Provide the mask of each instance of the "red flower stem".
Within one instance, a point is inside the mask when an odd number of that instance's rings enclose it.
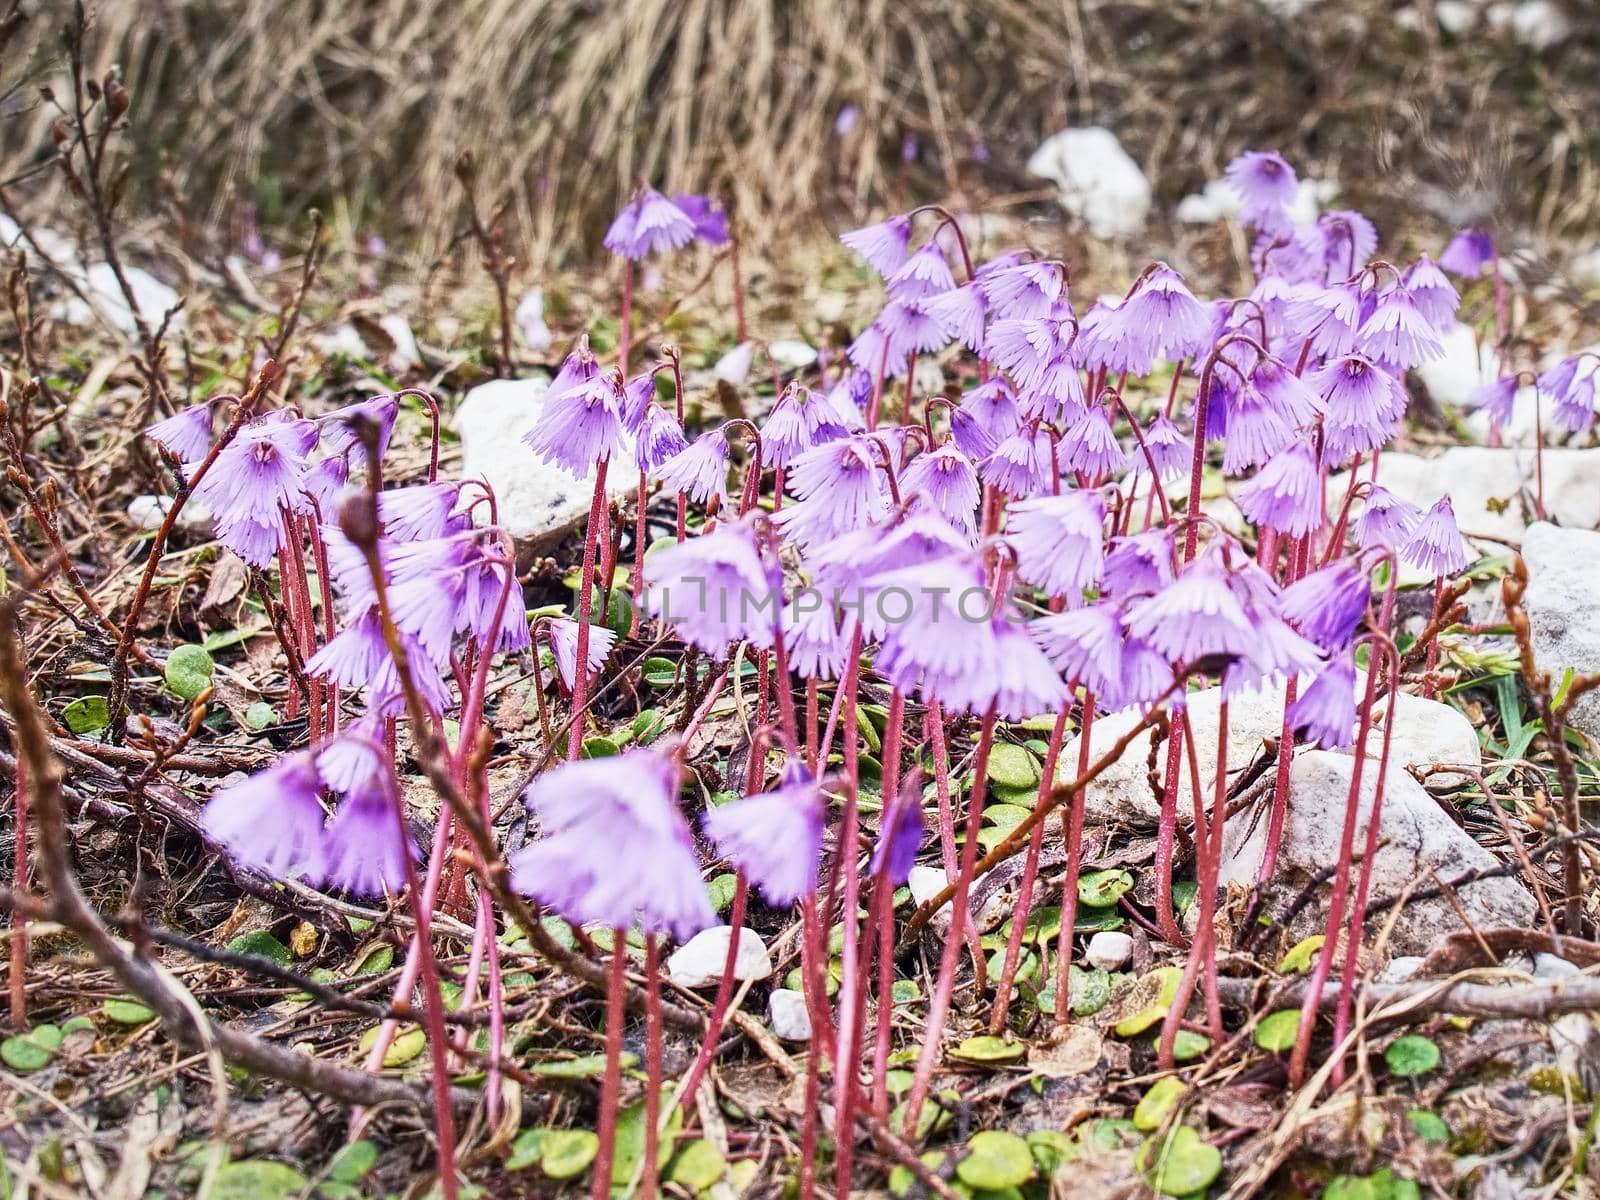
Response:
[[[859,950],[859,830],[858,823],[859,731],[857,723],[857,694],[859,683],[861,632],[858,628],[853,636],[850,657],[841,686],[843,719],[841,732],[844,754],[845,805],[841,817],[836,869],[842,872],[842,896],[840,918],[842,923],[841,972],[834,1065],[834,1088],[836,1160],[836,1191],[842,1196],[850,1194],[854,1138],[853,1112],[857,1089],[859,1008],[857,977]]]
[[[662,1021],[659,973],[659,947],[655,933],[645,933],[646,959],[646,1071],[644,1141],[642,1191],[643,1200],[653,1200],[658,1188],[660,1143],[660,1114],[662,1071]],[[737,945],[735,938],[730,940],[730,945]]]
[[[10,966],[9,995],[11,1024],[18,1030],[26,1029],[27,1023],[26,976],[29,958],[29,941],[26,918],[20,908],[12,908],[13,934],[10,949]],[[14,836],[13,889],[19,896],[27,893],[29,878],[28,801],[28,785],[24,755],[19,753],[16,758],[14,797]]]
[[[1012,917],[1012,930],[1008,938],[989,1025],[989,1034],[997,1037],[1004,1031],[1009,1009],[1010,997],[1021,956],[1021,946],[1028,918],[1031,912],[1033,893],[1044,839],[1045,823],[1040,821],[1031,832],[1016,904]],[[1042,769],[1036,805],[1044,802],[1053,786],[1055,771],[1071,708],[1070,701],[1058,713],[1051,733]]]
[[[646,475],[642,470],[639,474],[636,510],[634,559],[631,586],[633,601],[629,632],[629,637],[636,637],[639,631],[645,545],[647,531],[646,515],[648,480]]]
[[[595,572],[595,551],[602,524],[609,524],[606,503],[605,481],[609,459],[601,459],[596,466],[595,482],[583,553],[577,610],[578,625],[572,709],[573,717],[570,727],[567,757],[569,761],[576,761],[580,755],[585,725],[585,706],[589,672],[588,661],[590,613]]]
[[[1066,870],[1062,885],[1061,926],[1059,931],[1055,981],[1055,1027],[1063,1031],[1070,1022],[1071,1008],[1070,966],[1073,955],[1079,879],[1081,872],[1083,827],[1086,802],[1085,788],[1073,792],[1068,811],[1063,815],[1067,857]],[[1082,778],[1088,771],[1095,703],[1094,692],[1086,687],[1082,706],[1077,777]],[[1042,794],[1048,798],[1050,790]]]
[[[323,645],[338,633],[326,544],[318,515],[314,511],[308,518],[308,529],[318,576],[320,598],[324,616]],[[325,716],[325,732],[328,737],[335,736],[339,726],[339,694],[337,686],[330,683],[325,686],[327,701]]]
[[[826,977],[828,966],[825,934],[818,916],[815,896],[809,896],[801,901],[803,935],[802,978],[812,1030],[812,1038],[807,1056],[800,1153],[799,1200],[814,1200],[815,1194],[821,1061],[827,1050],[827,1022]]]
[[[1369,669],[1354,751],[1351,785],[1346,800],[1346,811],[1327,918],[1325,940],[1307,982],[1296,1039],[1290,1056],[1289,1075],[1291,1086],[1297,1089],[1303,1080],[1309,1056],[1311,1039],[1323,989],[1329,976],[1344,920],[1354,847],[1355,831],[1361,796],[1361,784],[1380,671]]]
[[[939,816],[939,836],[942,864],[948,881],[955,878],[958,868],[949,767],[949,758],[943,718],[936,702],[932,702],[925,713],[925,734],[931,743],[934,766],[936,799]],[[975,973],[984,959],[978,932],[969,926],[966,932],[968,948],[972,956]]]
[[[817,774],[818,768],[819,682],[814,676],[806,680],[805,756],[808,766],[813,775]]]
[[[605,1020],[605,1061],[599,1105],[598,1134],[599,1146],[593,1170],[591,1200],[609,1200],[613,1171],[621,1079],[620,1057],[621,1053],[626,986],[626,929],[614,928],[612,936]]]
[[[1371,879],[1379,849],[1381,816],[1394,727],[1395,700],[1391,697],[1385,716],[1383,740],[1363,856],[1353,905],[1350,913],[1341,977],[1347,986],[1342,987],[1335,1018],[1334,1046],[1341,1045],[1349,1028],[1357,964]],[[1392,642],[1385,636],[1374,636],[1370,642],[1369,677],[1376,672],[1380,655],[1387,665],[1389,676],[1398,682],[1398,654]],[[1334,1066],[1332,1081],[1336,1088],[1344,1082],[1344,1064],[1342,1060]]]
[[[1432,699],[1436,696],[1438,688],[1434,672],[1438,663],[1439,643],[1436,636],[1429,642],[1426,653],[1425,672],[1423,683],[1423,696],[1428,699]],[[1444,580],[1442,576],[1436,576],[1434,586],[1433,602],[1430,623],[1436,623],[1442,615],[1444,607]]]
[[[874,377],[873,389],[865,418],[865,426],[868,433],[876,430],[882,395],[884,388],[889,343],[885,340]]]
[[[894,944],[893,889],[884,873],[880,873],[874,885],[874,911],[873,922],[877,930],[877,952],[878,970],[875,1038],[872,1068],[873,1087],[872,1100],[873,1110],[880,1120],[887,1120],[889,1110],[887,1085],[888,1063],[893,1024]],[[895,794],[885,789],[884,796]]]
[[[989,756],[992,747],[996,716],[992,707],[982,721],[974,766],[974,779],[967,812],[967,825],[951,908],[952,927],[943,947],[937,980],[926,1018],[920,1054],[906,1105],[904,1136],[913,1138],[922,1105],[928,1096],[954,988],[956,968],[962,947],[963,934],[968,924],[968,896],[978,853],[978,836],[987,786]]]
[[[1175,722],[1170,728],[1161,807],[1158,822],[1156,853],[1156,893],[1154,901],[1155,917],[1162,936],[1171,946],[1183,946],[1187,941],[1177,923],[1173,910],[1173,860],[1175,851],[1177,810],[1179,795],[1179,775],[1184,741],[1183,722]]]
[[[728,920],[733,932],[730,937],[723,968],[702,1042],[680,1092],[688,1104],[694,1104],[695,1090],[714,1056],[717,1043],[723,1029],[735,984],[734,974],[739,943],[738,933],[744,921],[748,894],[748,878],[742,869],[737,872]]]

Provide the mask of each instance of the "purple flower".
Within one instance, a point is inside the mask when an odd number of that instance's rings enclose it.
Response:
[[[912,221],[909,216],[900,215],[891,217],[882,222],[842,234],[840,240],[864,259],[886,280],[906,262]]]
[[[622,209],[608,230],[603,243],[608,250],[628,259],[640,260],[657,251],[682,248],[695,238],[697,231],[695,221],[674,203],[652,188],[643,188],[630,203]]]
[[[1269,356],[1260,359],[1250,373],[1249,384],[1267,402],[1280,410],[1288,424],[1298,428],[1311,425],[1322,409],[1320,398],[1311,386],[1276,358]]]
[[[384,722],[379,718],[369,713],[341,729],[338,736],[319,745],[315,757],[315,767],[324,787],[331,792],[343,795],[372,788],[374,779],[384,772],[392,770],[384,739]]]
[[[1331,278],[1342,278],[1355,274],[1358,268],[1369,260],[1377,247],[1377,232],[1371,221],[1362,214],[1351,209],[1323,213],[1311,229],[1313,253],[1317,254]]]
[[[1302,537],[1321,526],[1323,517],[1321,483],[1317,462],[1308,443],[1301,439],[1270,458],[1255,476],[1237,490],[1235,498],[1246,517],[1258,526],[1265,526],[1292,537]]]
[[[802,605],[800,595],[783,610],[782,630],[789,668],[803,679],[832,680],[841,676],[848,661],[856,624],[853,617],[847,618],[841,627],[838,613],[815,590],[802,593],[807,602]]]
[[[618,756],[566,763],[536,778],[523,801],[541,823],[541,836],[509,857],[512,885],[576,924],[597,924],[624,930],[638,923],[646,933],[666,933],[683,940],[717,922],[703,884],[691,835],[676,805],[677,769],[670,760],[654,750],[639,749]]]
[[[1435,329],[1442,332],[1452,324],[1460,303],[1458,292],[1438,265],[1424,252],[1412,263],[1403,276],[1403,286],[1410,295],[1418,310]]]
[[[623,413],[625,399],[617,372],[600,372],[591,359],[586,365],[580,360],[569,376],[569,368],[583,350],[572,355],[546,393],[536,424],[523,438],[538,455],[581,479],[590,473],[600,461],[619,456],[626,447]]]
[[[776,790],[707,809],[702,826],[719,853],[747,875],[770,905],[788,907],[816,891],[823,838],[824,806],[820,787],[803,765],[790,765]]]
[[[1439,258],[1439,265],[1453,274],[1474,279],[1480,275],[1483,267],[1495,260],[1495,245],[1491,235],[1483,231],[1465,228],[1455,235]]]
[[[1292,416],[1250,384],[1234,393],[1224,410],[1226,414],[1223,465],[1224,473],[1236,474],[1248,467],[1260,465],[1282,449],[1293,439],[1295,428]]]
[[[1284,314],[1285,332],[1292,345],[1310,341],[1313,352],[1325,358],[1333,358],[1349,354],[1356,349],[1362,320],[1361,296],[1355,284],[1341,284],[1331,286],[1306,288],[1286,306]]]
[[[664,463],[685,451],[688,443],[682,428],[675,416],[660,406],[651,403],[645,406],[635,437],[635,462],[641,473],[648,476],[656,474]]]
[[[1313,673],[1309,684],[1290,707],[1287,714],[1288,723],[1305,739],[1329,750],[1340,750],[1352,745],[1358,717],[1355,693],[1356,677],[1353,659],[1348,652],[1340,652],[1321,669]]]
[[[1359,544],[1364,548],[1380,546],[1398,547],[1404,544],[1422,519],[1421,509],[1379,485],[1373,485],[1365,499],[1362,513],[1353,523],[1353,531]]]
[[[1115,474],[1127,464],[1127,457],[1116,437],[1105,409],[1095,407],[1082,416],[1061,438],[1061,445],[1066,452],[1066,464],[1073,469],[1081,472],[1092,482],[1097,482]]]
[[[980,488],[977,473],[971,462],[954,442],[947,442],[936,449],[918,456],[901,474],[900,485],[903,494],[916,497],[919,503],[932,509],[969,539],[976,534],[976,511],[980,498]]]
[[[834,123],[835,133],[841,137],[846,136],[855,129],[859,116],[859,108],[853,104],[846,104],[839,110]]]
[[[788,471],[786,486],[802,503],[786,507],[774,518],[787,534],[805,546],[881,520],[887,511],[888,496],[878,465],[882,457],[878,445],[862,435],[818,445],[795,459]]]
[[[956,286],[943,249],[936,240],[930,240],[909,256],[900,267],[886,278],[890,294],[900,299],[933,297],[953,290]]]
[[[352,793],[343,800],[326,828],[321,847],[319,871],[324,886],[338,889],[357,896],[394,895],[407,883],[407,859],[414,861],[420,857],[419,848],[403,829],[397,810],[402,801],[391,773],[386,770],[379,773],[372,785]]]
[[[648,611],[676,628],[681,638],[719,659],[726,656],[730,644],[745,640],[760,648],[771,648],[779,618],[781,580],[763,556],[753,523],[749,519],[719,523],[711,533],[663,548],[646,559],[644,604]]]
[[[1458,574],[1467,567],[1471,559],[1458,528],[1449,497],[1444,496],[1424,515],[1400,553],[1403,559],[1437,577]]]
[[[1193,662],[1214,656],[1246,659],[1255,646],[1258,632],[1229,584],[1228,573],[1210,557],[1202,557],[1188,564],[1175,580],[1157,593],[1133,605],[1127,613],[1128,632],[1145,641],[1172,661]]]
[[[986,308],[983,295],[976,280],[924,300],[923,311],[937,323],[945,339],[958,341],[977,354],[984,344]]]
[[[1108,311],[1092,330],[1094,362],[1112,373],[1147,374],[1158,359],[1194,358],[1209,342],[1211,322],[1207,309],[1194,297],[1179,274],[1160,262],[1117,307]],[[1091,350],[1085,349],[1086,360]]]
[[[874,875],[882,874],[892,887],[904,885],[914,867],[924,834],[921,786],[920,776],[914,773],[905,779],[898,794],[886,806],[878,840],[869,863],[869,872]]]
[[[212,511],[218,539],[252,565],[265,568],[278,545],[282,527],[282,512],[303,512],[308,506],[301,485],[307,454],[318,438],[314,423],[303,420],[270,420],[263,418],[244,428],[220,453],[194,489],[194,498]]]
[[[940,322],[931,312],[932,300],[914,296],[902,296],[889,300],[872,327],[880,331],[886,340],[890,362],[901,364],[912,354],[941,350],[950,341]]]
[[[694,238],[709,246],[722,246],[730,240],[726,213],[707,196],[696,194],[674,194],[671,202],[692,222]]]
[[[1127,599],[1155,593],[1168,585],[1173,579],[1174,544],[1169,530],[1157,527],[1132,536],[1123,536],[1112,539],[1104,564],[1102,574],[1104,592],[1119,599]]]
[[[807,389],[791,384],[777,400],[761,429],[763,466],[786,467],[800,454],[816,445],[848,436],[848,430],[836,418],[829,405]]]
[[[963,393],[959,409],[969,416],[996,442],[1017,430],[1020,420],[1015,393],[1010,383],[1003,376],[995,375],[985,382]]]
[[[895,354],[892,343],[893,332],[885,323],[881,312],[879,318],[864,328],[846,348],[846,354],[850,362],[861,371],[869,373],[869,378],[879,373],[888,378],[897,378],[905,374],[908,364],[906,351]],[[925,314],[911,311],[900,305],[893,314],[902,322],[900,331],[903,337],[908,331],[920,332],[919,317],[925,317],[928,329],[936,329],[938,324]]]
[[[339,499],[348,480],[350,467],[346,458],[330,457],[321,460],[308,468],[301,479],[301,490],[314,504],[319,514],[328,517],[336,512]]]
[[[1554,402],[1553,419],[1564,428],[1576,432],[1586,429],[1593,420],[1595,405],[1595,368],[1591,365],[1589,370],[1580,374],[1585,363],[1592,360],[1587,356],[1579,355],[1564,359],[1538,376],[1536,383],[1537,391]]]
[[[547,626],[550,646],[560,677],[569,691],[575,686],[579,624],[575,619],[558,618],[550,621]],[[587,673],[592,674],[600,670],[616,640],[617,634],[605,625],[590,624],[587,660]]]
[[[1042,589],[1048,596],[1065,596],[1072,605],[1081,601],[1082,590],[1098,584],[1103,563],[1102,527],[1104,522],[1104,503],[1097,492],[1075,491],[1056,496],[1046,496],[1016,501],[1007,508],[1006,538],[1016,556],[1018,577]]]
[[[1321,397],[1324,414],[1323,463],[1333,465],[1347,461],[1356,454],[1382,446],[1390,437],[1407,404],[1406,392],[1395,377],[1360,355],[1352,355],[1327,364],[1312,375],[1311,384]]]
[[[358,422],[369,422],[376,426],[378,455],[383,456],[387,451],[399,410],[399,396],[385,395],[348,405],[318,419],[321,447],[331,455],[351,455],[357,466],[364,464],[364,447],[356,432]]]
[[[729,444],[726,436],[719,427],[702,434],[684,450],[660,465],[655,475],[669,490],[685,492],[695,503],[706,504],[715,496],[725,508],[729,504],[727,483]]]
[[[970,686],[979,686],[978,695],[966,703],[966,709],[976,715],[990,708],[1003,719],[1018,720],[1055,711],[1070,700],[1066,686],[1054,667],[1028,633],[1026,625],[1014,614],[1000,613],[992,625],[994,686],[991,695],[986,695],[979,680],[964,681]]]
[[[209,448],[212,417],[210,401],[191,405],[145,428],[143,432],[185,464],[197,463],[203,460]]]
[[[1226,169],[1226,178],[1241,198],[1240,222],[1270,232],[1281,231],[1289,225],[1288,207],[1296,198],[1298,183],[1295,172],[1282,156],[1274,152],[1248,151],[1235,158]]]
[[[1038,318],[997,320],[991,323],[986,336],[984,354],[1009,374],[1019,390],[1037,389],[1046,384],[1048,374],[1062,367],[1073,365],[1072,356],[1075,344],[1083,336],[1069,306],[1064,302],[1057,305],[1050,315]]]
[[[1403,370],[1442,356],[1443,348],[1436,330],[1406,287],[1396,286],[1378,296],[1376,306],[1357,332],[1362,351],[1379,364]]]
[[[975,281],[996,316],[1005,319],[1029,320],[1051,315],[1065,295],[1065,267],[1059,262],[1024,262],[996,267],[988,263]]]
[[[366,685],[389,658],[389,651],[382,633],[380,620],[375,609],[370,609],[351,621],[305,662],[306,673],[316,678],[324,679],[347,689],[358,689]]]
[[[310,755],[302,752],[283,756],[274,766],[216,793],[205,807],[201,823],[210,838],[224,846],[237,861],[281,879],[308,872],[315,883],[325,814],[319,798],[319,779]]]
[[[1475,390],[1471,398],[1471,407],[1485,412],[1493,425],[1504,426],[1512,420],[1520,382],[1518,376],[1510,375],[1483,384]]]
[[[1371,595],[1371,580],[1356,559],[1340,559],[1301,578],[1283,590],[1280,611],[1283,618],[1324,651],[1333,654],[1348,646],[1365,615]]]
[[[385,538],[402,543],[445,537],[462,532],[468,527],[465,514],[455,514],[455,507],[459,497],[460,485],[454,482],[440,481],[387,490],[377,496],[377,509]]]
[[[1010,497],[1027,497],[1047,491],[1056,472],[1052,439],[1044,428],[1020,428],[1000,442],[992,454],[980,464],[980,475],[984,482]]]
[[[1156,418],[1144,432],[1144,443],[1160,477],[1164,481],[1187,474],[1191,470],[1193,450],[1192,444],[1168,418],[1161,416]],[[1132,469],[1135,474],[1148,473],[1150,468],[1144,449],[1130,455]]]
[[[1056,668],[1070,680],[1092,691],[1105,703],[1120,706],[1113,698],[1122,692],[1123,650],[1128,639],[1117,610],[1110,605],[1100,604],[1047,615],[1028,624],[1029,632]]]

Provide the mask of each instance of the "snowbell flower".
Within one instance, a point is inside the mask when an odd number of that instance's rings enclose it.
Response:
[[[659,251],[681,248],[694,239],[697,231],[695,221],[684,210],[652,188],[645,187],[619,213],[605,235],[603,243],[607,249],[622,257],[637,261]]]
[[[276,764],[215,794],[205,807],[201,823],[208,836],[225,847],[236,861],[282,879],[298,874],[314,883],[321,882],[317,874],[325,814],[320,799],[320,782],[310,753],[303,751],[283,756]]]
[[[1328,750],[1342,750],[1353,744],[1358,715],[1355,694],[1356,678],[1353,657],[1349,652],[1340,652],[1322,668],[1312,673],[1309,685],[1298,696],[1287,712],[1288,723],[1306,740]]]
[[[148,426],[142,431],[185,464],[198,464],[209,450],[212,421],[211,402],[200,402],[179,410],[172,415]]]
[[[1381,546],[1399,547],[1404,545],[1423,517],[1421,509],[1379,485],[1374,485],[1366,497],[1362,513],[1353,523],[1353,530],[1357,541],[1364,549]]]
[[[729,503],[727,483],[729,443],[721,427],[704,432],[683,450],[657,467],[656,476],[669,490],[683,492],[696,503],[704,505],[715,497],[725,509]]]
[[[1495,247],[1491,234],[1467,227],[1455,235],[1439,258],[1439,265],[1451,273],[1474,280],[1481,274],[1483,267],[1494,261]]]
[[[1459,574],[1470,564],[1471,558],[1459,531],[1449,497],[1444,495],[1423,517],[1400,552],[1403,559],[1437,577]]]
[[[569,691],[574,688],[577,674],[577,646],[579,627],[577,620],[557,617],[546,624],[552,655],[563,683]],[[587,651],[587,673],[591,675],[600,670],[615,643],[617,635],[612,629],[600,624],[591,624]]]
[[[893,275],[906,262],[911,229],[911,217],[903,215],[891,217],[880,223],[842,234],[840,240],[864,259],[885,279]]]
[[[660,550],[645,559],[645,609],[677,630],[682,639],[721,660],[732,644],[744,640],[759,648],[771,648],[779,618],[781,578],[765,559],[753,521],[747,519],[720,523],[712,532]]]
[[[1323,520],[1321,482],[1317,463],[1309,444],[1303,438],[1270,458],[1256,475],[1239,488],[1235,497],[1242,512],[1254,525],[1270,528],[1290,537],[1303,537],[1319,527]]]
[[[824,804],[820,786],[802,764],[788,766],[778,789],[708,808],[701,824],[717,852],[745,874],[770,905],[782,908],[796,903],[817,890],[824,828]]]
[[[1365,615],[1371,596],[1371,583],[1367,572],[1357,560],[1345,557],[1306,575],[1283,590],[1280,607],[1281,615],[1314,644],[1329,654],[1336,654],[1349,646]]]
[[[1226,168],[1225,177],[1242,201],[1239,216],[1240,223],[1256,227],[1268,233],[1285,231],[1290,226],[1289,208],[1297,196],[1298,181],[1294,170],[1281,155],[1274,152],[1248,151],[1235,158]]]
[[[1022,580],[1040,588],[1048,596],[1064,596],[1072,606],[1080,602],[1083,590],[1098,584],[1103,563],[1104,502],[1097,492],[1071,491],[1058,496],[1044,496],[1013,502],[1007,509],[1005,535],[1016,557],[1017,573]]]

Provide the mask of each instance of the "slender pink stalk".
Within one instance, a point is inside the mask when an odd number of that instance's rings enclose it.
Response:
[[[580,756],[585,726],[585,709],[589,671],[588,664],[589,631],[595,571],[596,543],[603,525],[610,525],[606,504],[605,482],[609,459],[602,459],[597,463],[594,488],[582,559],[577,610],[578,626],[576,648],[576,664],[572,708],[573,716],[570,727],[567,758],[574,762]]]
[[[646,959],[646,1080],[642,1194],[645,1200],[653,1200],[657,1192],[659,1175],[660,1109],[662,1074],[662,1019],[659,974],[659,947],[655,933],[647,933],[645,937]]]
[[[634,262],[629,258],[624,261],[624,269],[619,326],[618,360],[621,373],[626,378],[629,366],[634,282]]]
[[[748,892],[748,879],[743,869],[737,871],[735,886],[729,912],[729,921],[732,931],[712,1007],[700,1048],[683,1085],[682,1093],[688,1103],[694,1103],[695,1090],[712,1059],[725,1022],[735,983],[734,972],[740,939],[738,935],[744,921]]]
[[[1064,821],[1067,859],[1065,875],[1063,880],[1061,926],[1059,931],[1055,981],[1055,1027],[1062,1031],[1070,1022],[1071,1008],[1070,966],[1072,961],[1082,857],[1082,839],[1086,800],[1085,792],[1081,788],[1072,795]],[[1085,688],[1080,722],[1077,778],[1085,775],[1089,767],[1095,704],[1094,691]]]
[[[978,835],[987,788],[988,766],[996,718],[992,708],[983,720],[975,757],[974,780],[968,808],[967,825],[951,906],[951,929],[943,947],[938,975],[926,1018],[922,1044],[906,1106],[903,1136],[914,1137],[921,1108],[929,1093],[953,992],[956,968],[962,945],[962,935],[969,922],[968,896],[978,851]]]
[[[834,1065],[834,1086],[836,1162],[836,1189],[840,1195],[850,1195],[854,1142],[854,1104],[858,1087],[857,1079],[860,1018],[857,979],[859,952],[859,825],[858,821],[859,733],[857,718],[861,634],[859,628],[853,636],[850,659],[840,685],[843,700],[841,733],[845,763],[845,805],[841,816],[837,868],[842,874],[842,897],[840,917],[843,928],[840,987]]]
[[[20,909],[12,909],[12,920],[14,927],[10,951],[10,978],[9,995],[11,1024],[20,1031],[27,1027],[27,1006],[26,977],[29,958],[29,942],[26,919]],[[14,784],[14,840],[13,889],[20,895],[27,893],[29,879],[28,803],[28,784],[23,755],[17,754]]]
[[[620,1104],[620,1067],[626,982],[626,929],[614,928],[612,938],[605,1021],[606,1025],[605,1061],[599,1105],[598,1135],[599,1147],[593,1170],[591,1200],[609,1200],[613,1171],[618,1113]]]

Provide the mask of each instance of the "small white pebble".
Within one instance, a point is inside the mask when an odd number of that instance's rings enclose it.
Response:
[[[1106,970],[1120,969],[1130,958],[1133,950],[1133,939],[1127,933],[1104,931],[1095,934],[1088,943],[1085,954],[1086,961],[1090,967]]]
[[[726,925],[711,928],[698,933],[667,959],[668,974],[673,981],[687,988],[699,988],[717,984],[723,976],[732,930]],[[733,974],[737,981],[758,981],[768,978],[774,971],[769,951],[759,936],[750,928],[741,928]]]
[[[769,1017],[773,1032],[779,1038],[786,1041],[800,1042],[809,1041],[812,1035],[811,1022],[803,993],[788,989],[775,989],[769,997]]]

